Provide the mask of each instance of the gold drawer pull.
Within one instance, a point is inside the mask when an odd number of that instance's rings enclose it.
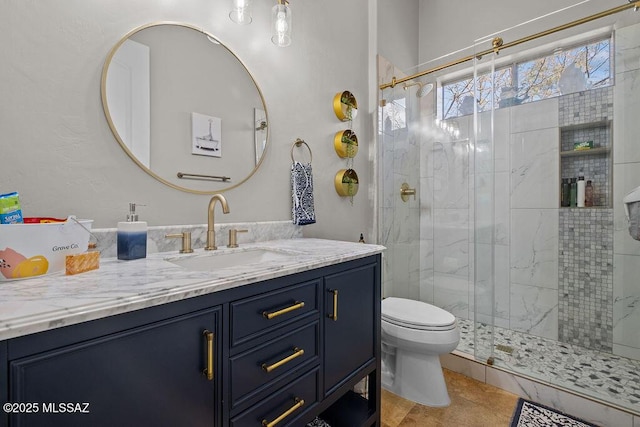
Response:
[[[214,375],[213,366],[213,357],[214,359],[213,350],[213,340],[214,336],[213,332],[207,330],[203,330],[203,336],[205,337],[207,346],[207,367],[203,370],[203,374],[206,376],[209,381],[213,380]]]
[[[290,415],[295,411],[303,406],[305,402],[304,400],[296,397],[295,400],[295,405],[293,406],[274,420],[270,422],[264,419],[262,421],[262,427],[273,427]]]
[[[329,314],[328,317],[335,321],[337,321],[338,317],[338,289],[328,291],[333,294],[333,314]]]
[[[294,353],[287,357],[271,365],[268,365],[264,363],[261,365],[263,370],[268,373],[281,366],[300,356],[304,355],[304,350],[294,347],[293,349]]]
[[[265,311],[262,313],[265,318],[270,319],[287,313],[305,306],[305,304],[306,303],[297,301],[291,306],[274,312],[268,313],[270,312]]]

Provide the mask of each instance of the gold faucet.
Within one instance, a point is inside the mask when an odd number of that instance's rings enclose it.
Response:
[[[239,246],[237,242],[237,233],[249,232],[248,231],[247,229],[230,229],[229,232],[229,242],[227,246],[229,248],[236,248]]]
[[[218,193],[213,195],[209,203],[208,208],[208,217],[207,240],[204,250],[216,250],[217,248],[215,244],[214,217],[214,210],[216,203],[216,201],[220,201],[224,215],[230,212],[227,202],[223,195]]]

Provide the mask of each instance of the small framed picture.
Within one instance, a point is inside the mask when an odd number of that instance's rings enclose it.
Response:
[[[222,157],[221,144],[221,120],[220,118],[192,112],[192,154],[197,155],[201,155],[215,157]]]

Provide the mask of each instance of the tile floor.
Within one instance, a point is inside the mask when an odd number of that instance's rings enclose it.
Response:
[[[420,405],[402,398],[384,390],[382,392],[382,427],[425,427],[438,426],[493,427],[508,426],[518,399],[516,395],[478,381],[457,373],[444,369],[445,378],[452,403],[447,408],[434,408]]]
[[[640,361],[633,360],[610,354],[514,331],[496,327],[494,331],[494,344],[512,347],[514,351],[510,354],[498,350],[494,352],[495,366],[505,368],[509,371],[538,379],[599,400],[610,403],[636,413],[640,413]],[[458,319],[461,332],[461,340],[457,350],[470,355],[474,355],[474,326],[473,321]],[[490,342],[490,331],[481,327],[479,342]]]

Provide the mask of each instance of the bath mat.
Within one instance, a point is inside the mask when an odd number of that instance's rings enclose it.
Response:
[[[565,414],[546,406],[520,398],[518,402],[511,421],[510,427],[566,427],[597,427],[597,426],[581,419]]]
[[[313,420],[313,421],[307,424],[306,427],[330,427],[330,425],[323,420],[317,417]]]

